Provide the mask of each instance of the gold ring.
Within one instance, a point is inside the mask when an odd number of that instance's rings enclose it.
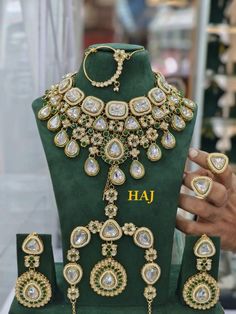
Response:
[[[220,153],[210,153],[207,158],[207,162],[208,166],[212,173],[219,174],[223,173],[226,169],[228,165],[229,161],[228,157],[224,154]]]
[[[191,186],[197,198],[202,199],[206,198],[210,192],[212,188],[213,181],[210,177],[204,176],[198,176],[194,178],[193,179],[191,182]]]

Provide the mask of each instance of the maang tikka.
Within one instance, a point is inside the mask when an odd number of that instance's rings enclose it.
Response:
[[[172,86],[167,83],[162,74],[154,73],[156,84],[146,95],[133,98],[129,102],[112,100],[106,103],[101,99],[93,96],[86,96],[80,88],[74,86],[76,74],[69,74],[58,84],[51,87],[44,96],[44,106],[39,110],[38,117],[42,120],[48,120],[47,126],[50,131],[57,132],[54,139],[56,146],[64,148],[65,154],[69,157],[74,158],[79,155],[80,147],[88,147],[89,155],[84,165],[85,173],[90,176],[96,176],[100,169],[97,157],[110,165],[104,190],[103,199],[106,203],[104,210],[107,218],[105,222],[94,220],[90,221],[86,226],[78,226],[71,232],[70,247],[67,256],[69,262],[64,269],[64,277],[70,285],[68,289],[68,297],[72,304],[73,314],[76,312],[76,301],[79,297],[78,283],[82,278],[82,267],[78,263],[81,248],[89,244],[92,234],[98,234],[103,242],[101,251],[104,258],[95,265],[90,274],[90,284],[93,290],[101,296],[112,297],[121,293],[126,288],[128,275],[123,267],[115,258],[118,248],[117,241],[125,235],[132,237],[135,244],[144,249],[146,262],[141,270],[141,275],[146,285],[143,293],[148,305],[148,313],[152,314],[152,303],[156,296],[156,289],[154,285],[160,277],[161,273],[160,266],[155,262],[158,253],[154,247],[154,239],[152,231],[145,226],[137,226],[132,222],[127,222],[121,227],[116,219],[118,211],[116,203],[118,196],[117,186],[124,184],[127,176],[119,166],[131,157],[130,174],[134,179],[140,179],[144,177],[145,171],[144,165],[139,161],[140,147],[147,151],[147,158],[153,162],[159,161],[162,156],[161,148],[158,144],[159,138],[162,146],[168,150],[174,148],[176,144],[175,136],[170,132],[170,127],[176,131],[182,131],[185,127],[187,122],[193,118],[193,111],[196,105],[190,100],[184,97]],[[92,84],[96,87],[108,88],[108,86],[98,86]]]

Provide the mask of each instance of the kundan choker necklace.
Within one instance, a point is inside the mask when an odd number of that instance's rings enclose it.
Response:
[[[40,120],[48,120],[47,127],[50,131],[57,132],[54,139],[55,145],[63,148],[66,155],[71,158],[78,156],[81,148],[88,147],[88,157],[84,165],[85,173],[90,176],[96,176],[100,169],[98,159],[102,160],[110,165],[104,190],[103,197],[106,204],[104,209],[106,218],[104,222],[93,220],[85,226],[78,226],[72,231],[70,241],[71,246],[67,255],[68,262],[64,268],[64,277],[69,284],[68,297],[72,305],[72,313],[76,314],[76,302],[79,297],[78,285],[83,275],[82,267],[78,263],[80,254],[79,249],[89,244],[92,234],[98,234],[103,242],[101,252],[104,258],[95,265],[90,274],[90,285],[97,294],[107,297],[112,297],[122,293],[127,284],[127,274],[125,269],[115,258],[118,247],[116,243],[123,235],[132,237],[135,244],[145,250],[144,257],[146,261],[141,271],[141,275],[146,285],[143,293],[148,305],[148,314],[152,314],[152,303],[156,296],[156,290],[155,285],[161,274],[160,266],[155,262],[157,258],[157,252],[154,246],[154,238],[151,230],[143,226],[136,226],[132,221],[120,226],[116,219],[118,211],[116,203],[118,196],[117,186],[124,184],[126,175],[120,166],[128,159],[132,160],[130,166],[130,175],[137,180],[145,176],[145,169],[139,158],[140,148],[145,148],[148,160],[155,162],[161,159],[162,154],[160,145],[166,149],[171,149],[175,147],[176,141],[170,130],[181,131],[185,128],[187,122],[193,118],[193,112],[195,105],[191,100],[182,97],[180,93],[172,86],[168,84],[160,73],[154,73],[157,85],[149,91],[146,96],[136,97],[127,102],[113,100],[106,103],[101,99],[86,94],[79,88],[74,86],[75,73],[66,75],[62,81],[47,91],[44,97],[44,105],[37,114]]]

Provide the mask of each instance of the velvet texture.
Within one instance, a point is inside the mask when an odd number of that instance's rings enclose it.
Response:
[[[176,213],[179,194],[185,162],[192,135],[196,114],[183,132],[173,132],[176,138],[177,144],[173,150],[169,151],[162,148],[163,155],[161,161],[154,163],[148,160],[143,150],[141,152],[139,160],[143,163],[146,169],[145,177],[139,181],[129,177],[129,168],[131,161],[127,160],[121,167],[127,175],[127,182],[122,186],[118,187],[119,197],[118,205],[119,209],[117,220],[121,225],[125,222],[132,222],[138,226],[145,226],[151,229],[154,235],[155,243],[158,253],[158,262],[162,270],[161,278],[156,285],[158,292],[158,296],[154,303],[155,308],[159,308],[158,313],[192,313],[192,311],[182,306],[175,297],[169,298],[170,292],[171,257]],[[72,159],[68,158],[61,149],[56,147],[53,142],[54,134],[46,128],[46,123],[36,119],[49,167],[58,208],[61,226],[64,263],[66,262],[66,253],[69,246],[69,240],[71,232],[76,226],[87,225],[90,220],[97,220],[104,221],[104,203],[102,199],[103,191],[107,177],[108,165],[99,159],[101,170],[96,177],[88,177],[84,172],[83,166],[88,154],[88,149],[81,149],[79,157]],[[101,241],[97,235],[93,235],[90,244],[80,250],[81,257],[80,262],[84,271],[83,279],[79,285],[81,293],[78,304],[84,309],[81,313],[146,313],[146,301],[143,295],[145,285],[140,275],[140,270],[144,263],[144,250],[134,245],[133,240],[129,237],[123,237],[118,242],[118,252],[116,259],[127,269],[128,285],[123,293],[113,298],[107,298],[99,296],[90,288],[89,281],[90,271],[97,262],[102,259],[101,252]],[[123,70],[120,80],[120,93],[114,92],[112,87],[102,88],[96,88],[85,78],[82,67],[76,76],[76,85],[84,91],[85,95],[93,95],[106,101],[113,100],[123,100],[127,101],[134,97],[146,95],[149,90],[154,87],[154,77],[150,65],[147,51],[142,51],[134,54],[129,61],[125,61]],[[112,56],[112,51],[104,49],[88,58],[86,66],[89,75],[97,81],[108,79],[116,71],[116,64]],[[154,201],[149,205],[144,201],[128,201],[128,190],[136,190],[140,192],[153,190],[155,194]],[[142,47],[123,44],[112,44],[112,47],[124,49],[131,52]],[[33,109],[36,116],[43,103],[40,98],[33,102]],[[63,305],[55,305],[56,309],[51,311],[48,309],[40,310],[44,313],[63,313],[58,309]],[[64,295],[66,300],[66,290],[67,286],[64,282]],[[11,314],[22,312],[12,311]],[[89,306],[89,310],[85,309]]]

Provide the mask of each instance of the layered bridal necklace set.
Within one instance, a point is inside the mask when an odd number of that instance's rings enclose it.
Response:
[[[129,173],[134,179],[141,179],[145,177],[145,167],[139,158],[140,150],[145,150],[147,158],[152,162],[158,162],[162,156],[162,147],[167,150],[173,149],[177,143],[171,130],[178,131],[184,130],[186,123],[192,119],[195,105],[191,100],[184,98],[176,88],[168,84],[161,73],[152,73],[155,77],[155,86],[146,94],[130,99],[129,102],[112,100],[105,103],[102,99],[84,93],[75,83],[76,74],[67,74],[60,83],[53,86],[45,92],[43,106],[38,113],[39,120],[47,120],[47,127],[50,131],[55,132],[54,142],[56,146],[61,147],[69,158],[79,158],[80,149],[87,149],[88,156],[84,164],[84,171],[88,176],[95,177],[99,172],[102,161],[110,165],[102,197],[105,203],[104,210],[105,217],[104,221],[92,220],[85,226],[78,226],[72,231],[70,239],[70,248],[67,254],[68,263],[64,267],[64,277],[69,285],[67,295],[72,305],[72,313],[76,314],[76,302],[83,291],[79,292],[79,283],[83,276],[83,270],[79,262],[83,247],[90,244],[93,235],[97,234],[102,241],[101,250],[102,259],[94,266],[90,273],[90,286],[98,294],[105,297],[114,297],[120,294],[126,288],[128,281],[128,274],[123,266],[116,259],[119,239],[125,236],[131,237],[135,245],[143,249],[145,262],[140,271],[145,285],[143,294],[147,302],[147,313],[152,314],[152,304],[157,295],[155,285],[161,275],[161,269],[157,262],[157,251],[154,244],[154,237],[152,231],[146,226],[137,226],[134,221],[120,225],[117,218],[118,214],[117,200],[119,196],[118,187],[124,184],[127,179],[128,174],[122,170],[122,163],[130,162]],[[116,49],[106,46],[101,46],[94,48],[90,48],[86,51],[83,64],[84,74],[94,87],[101,88],[108,88],[113,85],[114,91],[118,93],[121,87],[119,80],[126,62],[132,58],[133,54],[142,51],[142,49],[129,53],[124,50]],[[114,60],[117,62],[117,69],[113,76],[106,81],[98,82],[91,78],[86,67],[87,60],[91,54],[95,54],[103,48],[112,50]]]

